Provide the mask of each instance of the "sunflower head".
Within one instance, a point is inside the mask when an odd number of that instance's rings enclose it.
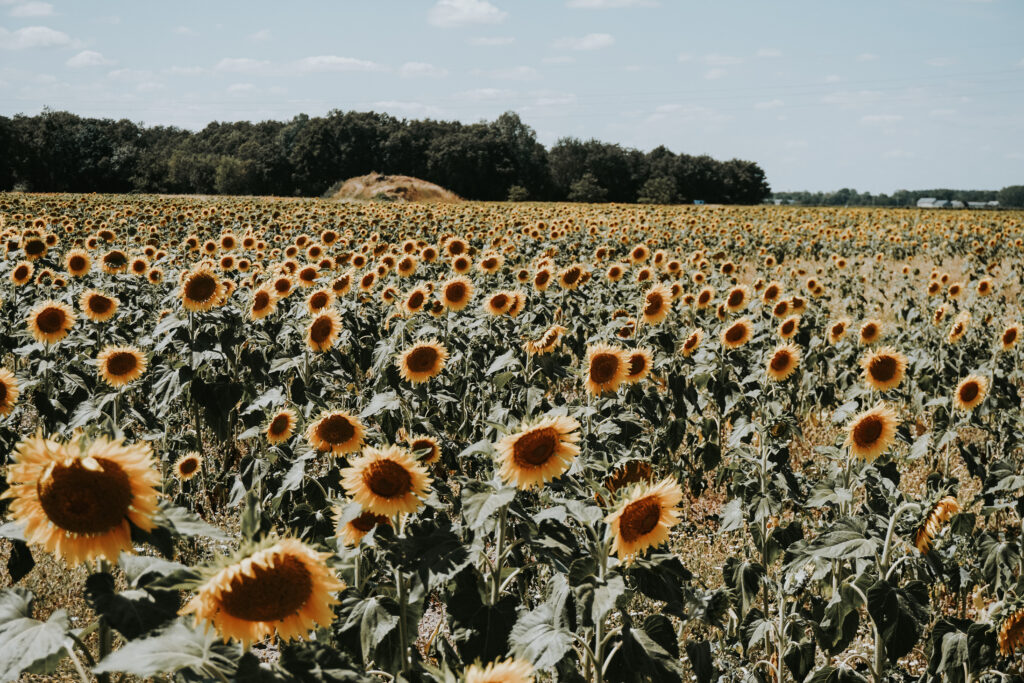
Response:
[[[113,387],[118,388],[126,385],[138,379],[144,373],[147,366],[146,358],[139,349],[131,346],[116,346],[108,345],[100,353],[97,358],[98,371],[101,378]]]
[[[534,671],[530,663],[522,660],[512,659],[510,660],[498,660],[490,663],[485,667],[478,663],[473,664],[467,668],[464,674],[463,683],[534,683]]]
[[[555,350],[561,343],[562,335],[566,332],[566,328],[557,324],[549,327],[539,339],[526,342],[525,349],[530,355],[541,355],[549,353]]]
[[[432,481],[424,466],[418,462],[405,449],[392,445],[381,449],[370,447],[365,448],[360,456],[352,461],[351,466],[342,471],[342,484],[348,494],[367,511],[390,518],[401,513],[415,513],[423,504]]]
[[[29,314],[27,321],[27,325],[35,340],[41,343],[51,344],[59,342],[68,334],[75,322],[76,317],[72,309],[64,303],[48,300],[37,305]]]
[[[869,345],[878,341],[882,335],[882,322],[876,319],[872,319],[864,322],[861,326],[859,340],[862,345]]]
[[[341,455],[358,451],[363,444],[364,430],[362,423],[355,417],[343,411],[326,411],[314,422],[308,426],[306,437],[311,447],[318,451],[325,451],[335,455]]]
[[[277,301],[274,290],[270,287],[263,286],[257,289],[253,292],[249,311],[249,317],[253,320],[265,318],[276,310]]]
[[[928,551],[934,539],[941,531],[946,522],[954,515],[960,511],[960,507],[955,497],[946,495],[933,505],[915,533],[915,546],[922,554]]]
[[[335,344],[341,329],[341,319],[339,313],[332,309],[327,309],[318,314],[310,323],[307,329],[306,341],[310,348],[315,351],[322,352],[328,350]]]
[[[522,425],[520,431],[503,437],[496,445],[499,473],[506,482],[523,489],[542,486],[547,481],[560,476],[568,470],[580,450],[577,444],[579,437],[579,423],[572,418],[565,416],[543,418],[535,423]]]
[[[292,409],[284,408],[273,415],[266,428],[266,437],[269,443],[274,444],[285,442],[289,439],[294,431],[297,421],[296,413]]]
[[[698,328],[693,330],[683,343],[681,350],[684,356],[690,356],[701,344],[704,337],[704,333],[702,329]]]
[[[219,304],[223,297],[223,284],[214,271],[207,266],[201,266],[185,274],[181,285],[180,296],[184,308],[191,312],[200,312],[207,311]]]
[[[728,349],[736,349],[750,341],[753,335],[753,325],[746,317],[736,321],[724,329],[721,336],[721,343]]]
[[[625,379],[628,373],[628,360],[623,350],[603,343],[588,347],[586,357],[587,374],[586,387],[591,394],[596,395],[614,392]]]
[[[898,419],[894,410],[881,402],[874,407],[855,416],[846,426],[847,436],[845,443],[849,448],[853,456],[866,461],[872,461],[885,452],[894,441],[898,424]]]
[[[1000,345],[1003,351],[1009,350],[1016,345],[1021,335],[1021,326],[1018,324],[1014,324],[1007,327],[1000,336]]]
[[[671,290],[663,284],[660,283],[653,286],[645,295],[643,306],[643,321],[648,324],[654,325],[663,322],[668,316],[671,310],[671,303],[672,299]]]
[[[335,506],[334,511],[336,534],[345,546],[350,547],[358,546],[361,540],[377,527],[390,525],[390,518],[361,510],[357,505],[351,504],[358,512],[350,512],[349,506]]]
[[[188,481],[197,475],[201,469],[202,457],[198,452],[192,451],[184,454],[174,462],[173,469],[175,474],[180,481]]]
[[[13,411],[19,395],[20,391],[18,382],[14,374],[6,368],[0,367],[0,417],[5,417],[11,414]]]
[[[1024,609],[1018,605],[1016,609],[1007,610],[1000,626],[997,641],[1001,655],[1007,657],[1011,656],[1024,645]]]
[[[637,383],[646,377],[650,372],[652,365],[652,353],[649,349],[643,348],[639,348],[626,351],[627,359],[627,374],[624,380],[627,383]]]
[[[798,367],[801,354],[800,347],[793,344],[786,344],[776,348],[769,359],[767,367],[767,373],[769,377],[776,381],[782,381],[786,379],[794,373]]]
[[[972,374],[960,382],[956,389],[955,398],[955,402],[958,408],[965,411],[970,411],[977,407],[984,399],[986,395],[988,387],[988,382],[986,378],[976,374]]]
[[[680,518],[677,508],[683,497],[681,488],[674,478],[669,477],[654,485],[642,483],[633,488],[616,509],[606,517],[606,523],[610,525],[613,537],[613,548],[620,560],[629,563],[648,547],[659,545],[668,540],[670,528],[678,523]]]
[[[829,326],[828,335],[829,342],[834,345],[838,343],[845,335],[848,329],[850,322],[849,320],[844,318],[834,322]]]
[[[888,391],[898,386],[904,378],[908,362],[907,357],[891,347],[885,347],[874,351],[869,352],[862,358],[861,363],[865,381],[870,388],[879,391]]]
[[[788,318],[781,323],[778,329],[778,333],[781,338],[786,340],[791,339],[796,335],[799,330],[800,316],[795,315]]]
[[[438,375],[443,369],[448,356],[447,349],[434,338],[417,343],[402,353],[399,359],[400,375],[407,381],[414,383],[422,383]]]
[[[424,464],[430,465],[439,461],[441,454],[441,449],[437,439],[431,436],[423,435],[410,435],[407,440],[410,451]]]

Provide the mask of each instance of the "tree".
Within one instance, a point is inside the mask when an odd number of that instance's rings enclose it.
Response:
[[[583,175],[580,179],[571,185],[567,198],[569,201],[594,203],[604,201],[607,195],[607,190],[600,185],[596,177],[592,174],[588,172]]]
[[[518,202],[527,201],[530,196],[529,191],[524,187],[520,185],[514,185],[509,188],[507,200],[511,202]]]
[[[1024,184],[1004,187],[998,192],[997,199],[1001,206],[1008,207],[1024,207]]]
[[[643,204],[670,204],[675,203],[677,198],[676,191],[676,184],[673,178],[665,176],[652,177],[648,179],[641,188],[636,202]]]

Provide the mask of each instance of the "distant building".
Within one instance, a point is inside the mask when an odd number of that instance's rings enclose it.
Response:
[[[919,208],[936,208],[935,205],[938,199],[933,197],[927,198],[921,198],[917,200],[916,206]]]

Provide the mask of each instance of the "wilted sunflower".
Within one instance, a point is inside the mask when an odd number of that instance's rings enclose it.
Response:
[[[297,418],[296,413],[291,409],[285,408],[278,411],[271,419],[266,428],[266,438],[270,444],[275,444],[285,442],[291,437],[297,422]]]
[[[331,308],[320,313],[309,325],[307,329],[306,340],[307,344],[315,351],[321,352],[329,349],[334,345],[341,330],[341,318],[338,312]]]
[[[876,342],[881,338],[882,332],[882,321],[875,319],[864,321],[860,329],[859,341],[863,345],[869,345]]]
[[[794,373],[798,366],[801,355],[800,347],[793,344],[788,344],[777,347],[768,362],[767,369],[767,373],[773,380],[782,381],[786,379]]]
[[[742,318],[731,325],[722,332],[721,337],[721,341],[724,346],[729,349],[735,349],[749,342],[753,334],[753,324],[746,318]]]
[[[971,411],[983,401],[987,393],[988,383],[987,379],[976,374],[972,374],[960,382],[956,390],[955,398],[955,402],[958,408],[965,411]]]
[[[240,641],[245,647],[274,634],[286,641],[306,635],[318,625],[327,626],[336,618],[332,606],[339,603],[331,594],[346,587],[326,564],[329,553],[319,553],[294,538],[265,542],[262,547],[243,553],[211,576],[182,610],[181,614],[195,614],[195,625],[203,622],[214,627],[226,643],[230,638]]]
[[[202,312],[210,310],[220,302],[223,296],[223,284],[211,268],[200,266],[185,274],[181,285],[180,296],[184,308],[191,312]]]
[[[669,477],[654,485],[642,483],[636,486],[619,506],[617,510],[606,517],[605,522],[611,526],[613,537],[613,548],[620,560],[628,563],[648,547],[659,545],[668,540],[670,528],[680,522],[680,516],[676,506],[680,503],[683,497],[681,488],[673,477]]]
[[[366,447],[360,456],[353,460],[350,467],[341,470],[342,484],[348,494],[366,511],[389,517],[402,513],[415,513],[423,504],[432,481],[424,466],[416,461],[406,450],[394,445],[383,448]]]
[[[267,287],[261,287],[253,292],[249,313],[250,319],[255,320],[261,319],[268,316],[276,310],[276,298],[272,289]]]
[[[1000,343],[1001,349],[1005,351],[1010,349],[1017,344],[1021,333],[1021,326],[1018,324],[1014,324],[1007,327],[1002,333],[1000,337]]]
[[[16,377],[12,372],[5,368],[0,367],[0,416],[8,416],[13,410],[18,398],[20,391]]]
[[[364,511],[357,516],[347,521],[343,522],[345,515],[345,509],[337,505],[334,509],[334,515],[337,535],[345,546],[352,547],[359,545],[360,541],[371,531],[379,526],[389,525],[391,520],[387,517]]]
[[[446,348],[435,339],[431,339],[419,342],[402,353],[399,361],[400,375],[407,381],[414,383],[424,382],[436,376],[443,370],[448,354]]]
[[[829,343],[833,345],[837,344],[845,335],[848,329],[850,322],[848,319],[844,318],[834,322],[829,326],[828,335]]]
[[[522,660],[513,659],[509,660],[499,660],[489,663],[485,668],[478,664],[473,664],[465,671],[463,683],[534,683],[534,670],[530,663]]]
[[[65,266],[68,273],[75,277],[83,277],[90,271],[91,265],[91,258],[86,250],[80,249],[73,249],[65,256]]]
[[[562,335],[566,332],[566,328],[557,324],[549,327],[539,339],[526,341],[525,349],[528,354],[535,355],[543,355],[551,352],[561,344]]]
[[[341,455],[358,451],[363,444],[364,429],[359,419],[343,411],[323,411],[317,420],[308,426],[306,436],[311,447],[318,451],[328,451],[335,455]]]
[[[648,324],[654,325],[659,324],[667,318],[671,310],[671,303],[672,299],[671,290],[663,284],[660,283],[653,286],[645,295],[643,309],[643,321]]]
[[[652,366],[652,353],[649,349],[643,348],[638,348],[626,352],[627,358],[627,374],[623,381],[629,384],[636,383],[644,379],[649,373]]]
[[[606,392],[610,393],[616,391],[618,387],[624,380],[628,372],[628,360],[623,350],[604,343],[599,343],[593,346],[588,346],[586,357],[587,374],[586,387],[591,394],[598,396]]]
[[[699,347],[702,342],[704,337],[703,329],[697,328],[687,337],[683,344],[681,349],[684,356],[689,356]]]
[[[519,432],[504,436],[495,446],[501,479],[522,489],[542,486],[547,481],[560,476],[568,470],[579,451],[579,422],[567,416],[546,417],[531,425],[524,422]]]
[[[894,410],[880,401],[876,406],[855,416],[847,425],[847,438],[844,445],[849,446],[852,455],[858,458],[869,462],[874,460],[888,449],[894,441],[898,424],[898,419]]]
[[[188,481],[198,474],[201,468],[202,457],[198,452],[192,451],[184,454],[176,460],[173,466],[175,475],[182,481]]]
[[[105,294],[94,289],[89,289],[83,292],[79,300],[79,306],[85,316],[89,319],[95,322],[105,322],[111,319],[117,311],[119,303],[118,299],[112,296]]]
[[[800,316],[795,315],[788,318],[781,323],[778,329],[778,333],[781,338],[785,340],[793,338],[799,330]]]
[[[888,391],[898,386],[903,380],[908,362],[907,357],[903,354],[891,347],[888,346],[875,351],[869,351],[860,361],[865,382],[872,389],[879,391]]]
[[[474,288],[472,283],[468,278],[457,276],[444,283],[441,287],[441,300],[445,307],[453,311],[460,311],[467,307],[473,294]]]
[[[75,323],[76,317],[72,309],[64,303],[47,300],[40,304],[30,311],[26,323],[33,337],[37,342],[51,344],[56,343],[65,338]]]
[[[125,445],[121,440],[98,439],[87,445],[83,436],[64,444],[38,434],[22,441],[16,446],[7,479],[11,487],[0,497],[13,499],[9,507],[13,518],[26,523],[25,535],[29,543],[36,544],[74,564],[100,557],[116,562],[120,551],[132,549],[129,522],[146,532],[152,529],[161,478],[148,444]]]
[[[1024,643],[1024,609],[1017,609],[1004,619],[1000,627],[997,641],[1001,655],[1008,657],[1014,654]]]
[[[97,365],[99,374],[102,379],[113,387],[118,388],[126,385],[138,379],[143,373],[147,366],[147,360],[140,350],[131,346],[118,346],[108,345],[97,355]]]
[[[930,547],[933,539],[938,535],[945,524],[953,515],[960,511],[960,507],[955,497],[947,496],[939,500],[933,507],[924,521],[915,534],[915,545],[919,552],[926,553]]]

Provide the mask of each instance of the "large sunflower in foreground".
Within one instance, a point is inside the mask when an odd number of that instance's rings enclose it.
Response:
[[[489,663],[485,668],[479,664],[472,664],[465,672],[463,683],[534,683],[534,671],[529,662],[515,659],[509,660],[499,660]]]
[[[400,375],[407,381],[414,383],[422,383],[438,375],[443,369],[448,353],[445,347],[436,340],[433,339],[419,342],[403,352],[399,360]]]
[[[319,553],[295,539],[280,539],[270,545],[250,551],[213,573],[199,590],[197,595],[181,609],[182,614],[194,614],[196,624],[203,622],[214,627],[226,643],[230,639],[241,641],[245,647],[274,634],[286,641],[306,635],[318,625],[327,626],[336,618],[332,608],[339,601],[330,594],[344,589],[345,585],[326,564],[327,553]]]
[[[648,547],[658,545],[668,540],[670,528],[679,522],[679,512],[676,507],[681,501],[683,497],[681,488],[674,478],[669,477],[656,484],[638,484],[615,511],[607,516],[605,520],[611,527],[613,538],[613,548],[621,560],[629,562]]]
[[[307,440],[314,449],[320,451],[328,451],[335,455],[341,455],[358,451],[363,443],[364,430],[362,424],[357,418],[342,411],[327,411],[322,413],[317,421],[309,425],[306,432]]]
[[[1,497],[13,499],[10,508],[12,518],[26,523],[25,535],[29,543],[36,544],[74,564],[100,557],[116,562],[120,551],[132,549],[129,522],[146,531],[152,530],[161,476],[147,444],[125,445],[121,440],[111,441],[101,438],[87,445],[82,437],[64,444],[37,434],[20,442],[16,447],[7,477],[10,487]]]
[[[874,407],[855,416],[846,426],[847,436],[845,444],[849,446],[852,455],[862,460],[870,462],[885,452],[894,441],[898,425],[898,417],[893,409],[880,402]]]
[[[36,342],[51,344],[59,342],[66,336],[76,321],[76,317],[72,309],[66,304],[49,300],[36,306],[29,314],[26,322],[29,329]]]
[[[381,449],[370,447],[364,449],[362,455],[353,460],[350,467],[342,470],[342,484],[348,494],[366,511],[391,518],[400,513],[415,513],[423,504],[423,499],[427,497],[432,480],[428,474],[426,468],[403,448],[392,445]]]
[[[560,476],[568,470],[579,451],[579,423],[570,416],[544,417],[532,425],[524,424],[519,432],[507,435],[495,445],[501,478],[508,483],[523,489],[542,486],[545,482]]]
[[[138,379],[146,369],[147,363],[145,356],[137,348],[129,346],[117,346],[107,345],[99,354],[97,358],[98,371],[101,378],[111,386],[117,388],[124,386]]]
[[[180,293],[183,307],[189,312],[202,312],[207,311],[219,304],[223,297],[223,284],[211,268],[205,267],[199,267],[183,275]]]
[[[5,368],[0,367],[0,416],[8,416],[13,410],[20,392],[19,386],[16,377],[12,372]]]
[[[860,363],[863,370],[864,380],[870,388],[879,391],[886,391],[897,387],[903,380],[908,362],[907,357],[891,347],[885,347],[874,351],[868,352],[862,359]]]

